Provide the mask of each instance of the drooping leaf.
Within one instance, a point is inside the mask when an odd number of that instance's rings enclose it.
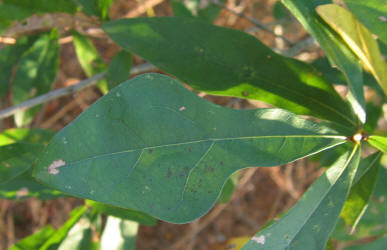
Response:
[[[243,248],[244,250],[253,249],[305,249],[305,247],[312,249],[325,249],[328,239],[336,224],[345,200],[348,194],[359,163],[360,153],[360,146],[356,144],[353,150],[340,157],[333,166],[328,169],[324,174],[317,179],[293,208],[276,222],[255,235]]]
[[[73,38],[73,42],[78,59],[83,70],[88,77],[92,77],[94,75],[107,70],[107,67],[100,56],[96,48],[88,38],[81,34],[75,31],[72,32]],[[106,80],[102,80],[97,83],[97,85],[103,94],[106,94],[108,91],[108,85]]]
[[[122,47],[139,55],[165,71],[174,75],[194,88],[211,94],[231,96],[260,100],[291,111],[297,114],[311,115],[324,119],[331,120],[349,127],[357,126],[354,118],[350,109],[329,83],[319,76],[315,69],[300,61],[278,55],[255,38],[245,33],[239,31],[216,26],[191,19],[172,17],[162,17],[158,18],[138,18],[112,21],[103,25],[104,31],[117,43]]]
[[[51,86],[55,79],[59,64],[59,53],[58,32],[55,28],[52,32],[41,35],[34,43],[29,50],[25,52],[21,58],[15,74],[13,85],[13,96],[14,104],[18,104],[38,95],[48,92],[51,88]],[[25,126],[33,120],[34,116],[40,108],[42,106],[40,105],[30,109],[22,111],[18,111],[15,115],[15,122],[18,127]]]
[[[8,91],[10,87],[10,83],[11,79],[12,71],[19,61],[22,55],[33,43],[36,38],[34,35],[29,37],[24,37],[17,40],[16,44],[12,45],[8,45],[4,47],[4,48],[0,50],[0,73],[1,71],[0,78],[0,98],[2,98]],[[0,9],[0,17],[1,15],[1,7]]]
[[[123,50],[122,50],[115,55],[110,64],[106,76],[109,89],[111,89],[128,79],[130,74],[130,70],[132,66],[132,56],[130,52]]]
[[[58,249],[58,248],[73,227],[87,211],[87,207],[85,206],[81,206],[72,210],[70,214],[69,219],[42,245],[39,249],[40,250],[51,250]]]
[[[137,211],[134,210],[121,208],[108,205],[102,203],[89,200],[87,200],[86,203],[89,206],[93,207],[97,212],[112,216],[123,219],[128,220],[130,220],[138,222],[141,224],[151,226],[156,225],[157,221],[156,219],[144,213]]]
[[[106,223],[103,233],[101,237],[101,241],[100,250],[108,250],[112,249],[119,250],[135,250],[137,231],[138,233],[138,223],[131,221],[109,216]]]
[[[54,228],[50,225],[46,226],[35,233],[24,238],[16,243],[7,250],[24,250],[39,249],[55,232]]]
[[[238,183],[239,173],[240,172],[235,172],[235,173],[231,175],[229,179],[228,179],[223,187],[222,191],[217,201],[217,202],[222,203],[227,203],[231,198]]]
[[[385,153],[387,152],[387,137],[380,136],[376,136],[372,135],[371,137],[370,135],[367,141],[367,142],[376,148],[380,150]]]
[[[344,0],[345,4],[354,15],[372,32],[378,36],[380,40],[387,44],[387,29],[386,31],[387,23],[387,3],[382,0]]]
[[[373,38],[371,33],[359,22],[353,14],[341,6],[333,4],[329,4],[325,5],[321,5],[317,7],[317,11],[320,16],[339,34],[352,50],[361,60],[365,68],[371,72],[379,83],[387,96],[387,64],[383,59],[380,52],[377,41]]]
[[[42,154],[34,169],[34,176],[44,183],[70,194],[119,207],[133,209],[170,222],[182,223],[194,220],[206,213],[215,202],[226,179],[235,171],[250,166],[273,166],[280,165],[346,142],[346,138],[329,129],[280,109],[234,110],[221,107],[210,103],[198,97],[172,78],[157,74],[146,74],[119,85],[94,104],[71,124],[67,126],[53,138]]]
[[[380,171],[380,164],[379,164],[382,153],[378,152],[366,158],[361,160],[354,180],[354,184],[351,189],[348,198],[345,203],[342,211],[340,217],[343,218],[346,223],[350,228],[350,232],[353,233],[356,227],[368,206],[370,199],[377,181],[378,175]]]
[[[115,1],[113,0],[77,0],[77,1],[82,7],[82,11],[91,16],[97,16],[103,19],[104,20],[109,19],[109,11],[110,5]]]
[[[364,94],[363,91],[363,84],[362,69],[358,58],[338,35],[335,31],[330,28],[319,16],[315,10],[319,5],[328,4],[332,2],[331,0],[311,0],[307,1],[301,0],[281,0],[285,5],[295,16],[310,34],[313,35],[325,52],[332,65],[340,69],[344,74],[346,78],[350,92],[349,91],[348,99],[360,122],[364,123],[366,119]]]
[[[68,232],[60,244],[58,248],[54,249],[63,250],[85,250],[85,249],[89,250],[98,249],[98,243],[93,240],[97,234],[99,236],[100,232],[96,230],[101,228],[101,215],[92,210],[87,210],[78,221]],[[48,249],[52,249],[55,247],[51,247]]]

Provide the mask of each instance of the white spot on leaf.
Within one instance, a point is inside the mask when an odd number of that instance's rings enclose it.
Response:
[[[64,137],[62,138],[63,144],[67,144],[68,143],[66,138]]]
[[[265,243],[266,237],[263,235],[259,236],[254,236],[251,240],[256,242],[256,243],[264,245]]]
[[[92,189],[89,193],[92,195],[94,195],[95,191],[93,190]]]
[[[383,16],[379,16],[379,20],[383,22],[386,22],[387,21],[387,17]]]
[[[179,111],[183,111],[187,108],[184,106],[183,106],[179,108]]]
[[[119,92],[117,92],[116,95],[118,97],[120,97],[121,96]]]
[[[66,189],[70,189],[73,188],[69,185],[66,185],[65,187]]]
[[[48,168],[48,169],[49,174],[56,175],[60,173],[58,172],[60,172],[58,168],[59,168],[66,165],[66,162],[64,160],[60,159],[53,161]]]

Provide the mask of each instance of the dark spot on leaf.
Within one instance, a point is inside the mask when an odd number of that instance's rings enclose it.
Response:
[[[221,166],[224,166],[224,164],[222,160],[220,163]]]
[[[149,149],[148,152],[150,154],[152,154],[153,150],[154,149]]]
[[[202,179],[199,179],[199,183],[203,182],[202,181]]]
[[[172,175],[172,172],[170,168],[168,168],[167,178],[168,177],[169,179]]]
[[[212,166],[209,170],[210,172],[214,172],[214,168]]]
[[[187,166],[185,166],[184,169],[185,172],[189,172],[189,167]]]
[[[247,91],[244,91],[240,94],[243,94],[241,95],[247,97],[249,94]]]

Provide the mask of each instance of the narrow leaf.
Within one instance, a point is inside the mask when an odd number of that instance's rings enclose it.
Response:
[[[354,180],[354,184],[351,189],[348,198],[345,203],[342,211],[340,217],[343,218],[347,225],[351,227],[350,232],[353,233],[356,227],[368,206],[370,199],[377,181],[380,170],[380,164],[379,164],[382,153],[376,153],[360,161],[360,164]]]
[[[12,45],[8,45],[1,49],[0,52],[0,97],[1,98],[9,91],[11,80],[12,71],[19,61],[22,55],[33,43],[36,37],[35,36],[31,37],[24,37],[17,40],[16,44]],[[0,9],[0,17],[1,15],[1,7]]]
[[[93,236],[95,239],[95,235],[99,235],[100,232],[95,231],[101,227],[101,216],[93,210],[87,210],[78,221],[68,232],[66,236],[60,244],[57,250],[69,250],[67,249],[76,250],[82,250],[86,249],[90,250],[95,249],[99,249],[96,247],[97,243],[93,241]]]
[[[328,169],[325,173],[316,180],[294,207],[279,220],[254,236],[242,249],[305,249],[306,246],[311,249],[324,249],[328,241],[330,235],[336,224],[345,200],[348,194],[359,163],[360,153],[360,148],[357,144],[352,152],[348,152],[337,160],[335,164]]]
[[[9,250],[24,250],[39,249],[55,232],[55,231],[52,226],[48,225],[46,226],[35,233],[19,241],[8,249]]]
[[[100,56],[97,50],[89,39],[83,35],[75,31],[72,32],[73,37],[73,41],[76,53],[81,66],[87,76],[90,77],[96,74],[107,70],[107,67]],[[106,94],[108,91],[108,86],[106,80],[102,80],[97,83],[97,85],[103,94]]]
[[[349,9],[370,31],[378,36],[380,40],[387,44],[387,32],[386,28],[387,24],[387,2],[380,0],[344,0],[345,4]]]
[[[178,82],[166,76],[157,74],[146,74],[119,85],[98,101],[52,139],[34,168],[34,176],[53,187],[76,196],[94,200],[115,206],[141,211],[163,220],[178,223],[191,221],[205,214],[215,202],[224,183],[231,174],[239,169],[251,166],[277,166],[346,142],[346,138],[329,129],[280,109],[257,109],[238,111],[221,107],[210,103],[200,98],[185,88]]]
[[[55,79],[59,64],[59,53],[58,32],[55,28],[52,32],[41,35],[32,46],[21,58],[15,75],[13,86],[13,94],[14,104],[18,104],[31,98],[47,92],[51,89],[51,86]],[[18,111],[15,115],[15,121],[18,127],[26,125],[32,121],[35,115],[42,105],[23,111]]]
[[[216,26],[192,19],[172,17],[161,17],[159,18],[140,18],[116,20],[103,25],[104,31],[120,46],[137,54],[163,70],[174,75],[194,88],[211,94],[231,96],[260,100],[291,111],[297,114],[310,115],[329,120],[351,127],[357,126],[354,118],[350,109],[328,82],[319,76],[317,71],[305,63],[278,55],[255,38],[243,32]]]
[[[317,11],[322,18],[339,34],[358,57],[359,57],[366,69],[370,70],[376,79],[382,87],[387,96],[387,64],[383,59],[379,50],[377,41],[373,38],[371,33],[358,21],[354,15],[344,8],[338,5],[332,4],[325,5],[321,5],[317,7]]]
[[[87,199],[86,204],[91,207],[98,212],[101,213],[123,219],[128,220],[130,220],[138,222],[141,224],[151,226],[156,225],[157,221],[156,219],[144,213],[138,211],[116,207],[97,202],[89,200],[88,201]]]
[[[319,5],[332,3],[332,0],[311,0],[307,1],[301,0],[282,0],[286,7],[291,11],[310,34],[314,36],[324,50],[332,65],[340,69],[344,74],[348,83],[349,91],[348,100],[350,101],[353,110],[356,114],[360,122],[364,123],[366,119],[364,95],[363,90],[363,79],[361,66],[359,61],[356,56],[345,43],[319,16],[315,10]]]
[[[106,77],[109,88],[110,89],[111,89],[128,79],[130,74],[130,70],[132,66],[132,57],[131,53],[124,50],[122,50],[116,54],[112,60],[109,66]]]
[[[370,135],[367,141],[367,142],[376,148],[380,150],[385,153],[387,152],[387,137],[380,136],[376,136],[372,135],[371,137]]]
[[[134,250],[136,243],[136,238],[138,231],[138,223],[110,216],[109,216],[107,220],[105,228],[101,237],[101,243],[100,250],[108,250],[112,249],[119,250]]]
[[[85,213],[87,211],[87,207],[83,206],[75,208],[71,211],[69,219],[49,238],[39,250],[51,250],[58,249],[59,246],[66,237],[67,236],[69,232],[73,227]]]

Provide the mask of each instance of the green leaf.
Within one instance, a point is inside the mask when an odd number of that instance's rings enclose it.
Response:
[[[82,250],[86,249],[90,250],[94,249],[98,249],[96,242],[93,242],[93,238],[94,234],[99,235],[100,232],[95,231],[101,227],[101,216],[97,213],[95,211],[87,210],[78,221],[69,231],[57,249],[60,250],[69,250],[67,249],[76,250]],[[48,249],[55,249],[57,248],[51,247]]]
[[[297,114],[311,115],[324,119],[331,120],[349,127],[356,127],[357,125],[350,109],[329,83],[319,76],[315,69],[300,61],[278,55],[255,38],[243,32],[216,26],[192,19],[172,17],[162,17],[158,18],[143,18],[116,20],[103,25],[104,31],[120,46],[137,54],[163,70],[174,75],[194,88],[211,94],[231,96],[260,100],[291,111]]]
[[[70,231],[74,226],[86,212],[88,207],[82,206],[76,208],[71,211],[69,219],[47,240],[39,250],[51,250],[58,249],[58,248],[63,241],[67,236]]]
[[[2,72],[0,75],[0,99],[8,92],[11,82],[11,77],[13,68],[17,65],[23,53],[32,45],[36,38],[36,36],[31,36],[29,37],[23,37],[17,40],[16,44],[12,45],[8,45],[4,47],[4,48],[0,50],[0,72]],[[1,15],[1,4],[0,6],[0,17]]]
[[[377,181],[380,170],[380,164],[379,164],[382,153],[378,152],[366,158],[361,160],[354,180],[354,184],[351,189],[348,198],[345,203],[342,211],[340,217],[343,218],[347,225],[351,227],[350,232],[353,233],[356,227],[367,208],[372,194]]]
[[[179,0],[172,0],[171,3],[171,8],[172,6],[174,16],[179,17],[192,18],[196,18],[188,7],[187,8],[184,2]]]
[[[91,16],[97,16],[103,19],[104,20],[109,19],[109,11],[110,5],[115,1],[113,0],[77,0],[77,1],[82,7],[82,11]]]
[[[362,69],[359,61],[356,56],[334,30],[331,29],[319,16],[315,10],[319,5],[332,3],[332,0],[311,0],[307,1],[301,0],[282,0],[286,7],[291,11],[310,34],[314,36],[324,50],[332,65],[340,69],[344,74],[347,80],[350,92],[348,98],[352,106],[353,111],[355,112],[360,122],[364,123],[366,119],[364,94],[363,91],[363,82]]]
[[[349,191],[358,166],[360,155],[360,148],[357,144],[352,151],[340,157],[333,166],[328,169],[324,174],[317,179],[293,208],[279,220],[264,230],[256,234],[242,249],[303,249],[307,246],[308,249],[325,249],[329,237],[337,222],[339,215]]]
[[[387,44],[387,34],[386,27],[387,23],[386,17],[387,19],[387,3],[383,1],[379,0],[344,0],[346,5],[353,13],[370,31],[378,36],[380,40]]]
[[[107,220],[105,228],[101,237],[101,241],[100,250],[108,250],[112,249],[119,250],[135,250],[136,238],[138,231],[138,223],[117,218],[109,216]]]
[[[331,4],[321,5],[317,7],[317,11],[322,18],[339,34],[352,50],[361,60],[365,68],[369,70],[374,76],[381,86],[386,94],[387,96],[387,64],[383,59],[380,52],[377,41],[373,38],[371,33],[367,29],[367,28],[360,23],[353,14],[339,5]]]
[[[362,244],[363,245],[358,245],[347,247],[344,248],[344,250],[383,250],[386,248],[387,244],[387,236],[381,237],[368,243]]]
[[[32,170],[28,169],[27,171],[23,172],[19,175],[5,183],[0,185],[0,199],[16,199],[20,200],[32,197],[40,198],[38,199],[42,200],[48,200],[60,197],[66,196],[65,194],[55,189],[50,188],[36,181],[32,176]]]
[[[217,201],[219,203],[227,203],[231,198],[238,183],[239,176],[239,172],[236,172],[230,176],[224,185],[222,189],[222,191]]]
[[[108,205],[102,203],[89,200],[86,200],[86,204],[96,210],[97,212],[116,217],[127,220],[130,220],[138,222],[141,224],[145,225],[152,226],[157,224],[157,220],[154,218],[144,213],[137,211],[134,210],[121,208]]]
[[[89,39],[83,35],[75,31],[72,32],[73,38],[73,42],[78,59],[83,70],[88,77],[92,77],[94,75],[107,70],[107,67],[100,56],[97,50]],[[103,94],[106,94],[108,91],[108,85],[106,80],[102,80],[97,83],[97,85]]]
[[[35,42],[30,49],[26,51],[20,59],[19,65],[18,65],[13,84],[13,96],[14,104],[18,104],[31,98],[45,93],[49,91],[53,82],[54,82],[59,65],[59,53],[58,32],[55,28],[52,32],[41,35]],[[15,115],[15,122],[18,127],[26,125],[32,121],[35,115],[41,107],[41,105],[24,111],[18,111]]]
[[[26,237],[19,241],[8,249],[9,250],[24,250],[39,249],[55,232],[55,231],[52,226],[48,225],[46,226],[35,233]]]
[[[42,154],[34,169],[34,176],[53,187],[76,196],[94,200],[115,206],[141,211],[157,218],[171,222],[180,223],[191,221],[205,214],[215,202],[227,178],[235,171],[250,166],[277,166],[346,142],[346,138],[329,129],[280,109],[256,109],[238,111],[221,107],[210,103],[200,98],[185,88],[178,82],[166,76],[157,74],[146,74],[119,85],[98,101],[55,136]]]
[[[370,135],[367,141],[367,142],[376,148],[380,150],[385,153],[387,152],[387,137],[380,136],[376,136],[372,135],[371,137]]]
[[[124,50],[122,50],[116,54],[112,60],[109,66],[106,77],[109,88],[110,89],[111,89],[128,79],[130,74],[130,70],[132,66],[132,57],[131,53]]]
[[[21,174],[30,168],[47,143],[54,133],[47,131],[36,129],[9,129],[0,134],[0,184],[5,183]]]

